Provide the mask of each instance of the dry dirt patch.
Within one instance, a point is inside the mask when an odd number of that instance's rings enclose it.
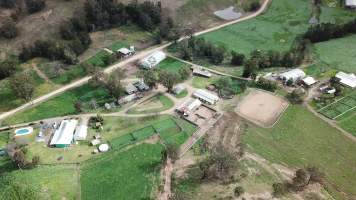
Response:
[[[260,126],[265,127],[272,127],[276,123],[283,112],[285,111],[289,104],[286,100],[282,98],[272,94],[268,92],[257,90],[252,90],[247,96],[243,98],[236,108],[236,112],[242,117]]]

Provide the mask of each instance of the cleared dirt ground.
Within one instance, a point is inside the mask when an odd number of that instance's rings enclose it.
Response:
[[[274,95],[268,92],[257,90],[251,90],[248,95],[244,97],[240,103],[236,106],[236,111],[239,115],[256,124],[263,127],[272,127],[277,121],[281,115],[289,105],[287,101],[280,97]]]

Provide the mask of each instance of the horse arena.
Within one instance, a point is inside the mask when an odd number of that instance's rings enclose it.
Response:
[[[271,93],[258,90],[251,90],[248,95],[243,98],[241,102],[237,105],[236,110],[237,114],[253,123],[263,127],[268,128],[272,127],[277,122],[281,115],[287,108],[289,104],[286,100],[280,97],[276,96]]]

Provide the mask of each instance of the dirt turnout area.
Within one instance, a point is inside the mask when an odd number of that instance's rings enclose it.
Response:
[[[278,120],[281,115],[286,109],[289,105],[287,101],[280,97],[274,95],[268,92],[257,90],[252,90],[247,96],[243,98],[241,102],[237,105],[236,111],[240,116],[245,118],[250,121],[260,126],[268,128],[273,126]]]

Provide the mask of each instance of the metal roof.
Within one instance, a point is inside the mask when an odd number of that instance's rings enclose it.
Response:
[[[63,120],[61,123],[60,127],[56,130],[51,141],[50,145],[62,144],[67,145],[71,144],[73,140],[74,134],[75,129],[78,122],[77,120]]]
[[[207,102],[211,104],[215,104],[219,99],[219,97],[207,91],[202,89],[198,89],[198,90],[194,92],[193,96]]]

